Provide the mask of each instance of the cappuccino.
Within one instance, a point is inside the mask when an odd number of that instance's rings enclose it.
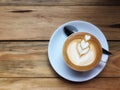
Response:
[[[102,49],[100,44],[98,40],[92,35],[88,33],[83,32],[80,32],[73,34],[68,37],[64,44],[63,49],[63,55],[66,62],[69,67],[75,70],[80,71],[85,71],[90,70],[99,64],[99,63],[101,59],[102,53]]]

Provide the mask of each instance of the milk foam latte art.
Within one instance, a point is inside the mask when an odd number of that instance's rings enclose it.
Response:
[[[63,49],[63,55],[65,60],[68,65],[69,66],[73,69],[79,71],[84,71],[91,70],[93,68],[100,62],[102,54],[102,49],[100,44],[98,40],[92,35],[88,33],[80,32],[69,36],[67,40],[65,42]]]

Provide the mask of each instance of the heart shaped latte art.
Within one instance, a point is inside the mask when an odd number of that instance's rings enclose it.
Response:
[[[80,43],[81,48],[84,49],[88,47],[89,45],[89,43],[84,40],[83,39]]]
[[[87,41],[91,39],[91,36],[89,35],[85,35],[85,40]]]
[[[77,45],[77,50],[80,56],[80,57],[88,52],[90,48],[89,45],[88,40],[90,40],[91,36],[89,35],[85,35],[84,39],[80,41]]]

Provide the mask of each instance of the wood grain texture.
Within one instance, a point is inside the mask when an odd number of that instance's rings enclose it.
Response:
[[[16,5],[14,6],[19,5],[120,5],[120,1],[118,0],[0,0],[0,5]]]
[[[47,50],[48,45],[48,42],[0,42],[0,77],[59,77],[54,71],[50,65],[49,62],[47,53],[48,49]],[[108,62],[107,65],[103,71],[99,76],[100,77],[120,77],[120,42],[109,42],[110,48],[110,50],[113,54],[114,55],[110,57]]]
[[[120,0],[0,0],[0,90],[81,90],[79,89],[86,90],[120,90]],[[55,30],[59,26],[64,23],[73,20],[83,20],[91,22],[99,27],[103,32],[109,41],[110,51],[114,54],[109,59],[107,64],[104,70],[94,79],[84,83],[74,83],[66,81],[56,74],[52,68],[49,63],[48,54],[48,42],[52,34]]]
[[[5,6],[1,6],[0,9],[1,13],[0,11],[0,40],[49,40],[50,37],[55,30],[57,28],[62,24],[69,21],[76,20],[84,20],[90,22],[91,22],[99,27],[103,32],[109,41],[110,40],[120,40],[120,31],[119,33],[120,25],[120,14],[119,9],[120,11],[120,6],[107,6],[109,7],[103,6],[35,6],[11,6],[12,7]]]
[[[0,47],[1,45],[0,52],[0,77],[49,77],[54,76],[54,73],[49,64],[47,52],[47,49],[48,43],[34,42],[14,42],[10,43],[4,42],[2,43],[1,41]]]
[[[88,82],[82,83],[75,83],[69,82],[65,80],[64,80],[61,78],[0,78],[0,90],[74,90],[72,89],[77,90],[81,90],[79,89],[86,90],[118,90],[120,89],[119,84],[120,86],[120,78],[96,78]]]

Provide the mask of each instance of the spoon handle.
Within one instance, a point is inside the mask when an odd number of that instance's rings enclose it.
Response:
[[[112,55],[112,53],[103,48],[102,47],[102,51],[105,55],[106,54],[110,56]]]

